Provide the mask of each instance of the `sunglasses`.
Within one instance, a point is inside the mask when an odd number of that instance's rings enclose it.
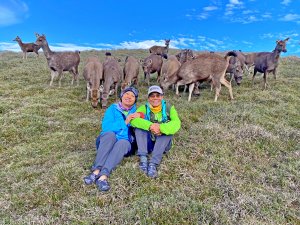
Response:
[[[149,98],[158,98],[162,96],[162,95],[158,93],[153,93],[155,94],[151,94],[150,93]]]

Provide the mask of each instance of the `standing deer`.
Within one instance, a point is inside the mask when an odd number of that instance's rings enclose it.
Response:
[[[164,54],[167,55],[169,49],[169,45],[170,41],[169,39],[167,40],[165,40],[165,47],[163,46],[152,46],[149,50],[149,51],[151,54],[164,55]]]
[[[271,72],[273,73],[275,80],[276,78],[276,70],[278,66],[281,51],[282,52],[287,52],[286,47],[286,42],[290,39],[288,38],[285,39],[276,41],[276,45],[275,49],[271,52],[259,52],[255,54],[254,63],[254,73],[252,79],[252,86],[254,83],[254,78],[257,72],[264,73],[263,77],[264,79],[264,89],[266,89],[267,85],[267,74]]]
[[[18,36],[12,41],[17,41],[23,53],[23,59],[27,59],[27,52],[33,52],[37,54],[37,58],[39,55],[38,51],[40,48],[40,46],[39,46],[34,43],[24,43],[22,42],[20,37]]]
[[[51,72],[51,77],[50,86],[52,86],[53,81],[56,76],[60,76],[59,83],[59,87],[61,87],[61,81],[63,77],[63,71],[69,71],[73,76],[71,84],[72,86],[75,79],[77,82],[77,86],[79,85],[78,74],[78,66],[80,62],[80,55],[79,57],[80,52],[79,51],[73,52],[54,52],[50,49],[45,35],[38,35],[38,37],[35,43],[37,45],[41,47],[42,47],[43,51],[48,63],[48,66]]]

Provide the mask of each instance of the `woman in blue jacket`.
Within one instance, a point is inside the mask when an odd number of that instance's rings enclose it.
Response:
[[[100,191],[109,191],[110,186],[107,180],[111,172],[122,160],[126,154],[130,153],[131,149],[132,137],[129,127],[130,127],[130,121],[134,118],[140,117],[140,114],[135,112],[136,110],[136,103],[138,96],[138,90],[132,87],[128,87],[123,90],[120,95],[121,102],[112,104],[105,112],[102,122],[102,130],[96,141],[96,145],[97,151],[96,158],[92,167],[93,172],[84,178],[85,184],[89,185],[95,183]]]

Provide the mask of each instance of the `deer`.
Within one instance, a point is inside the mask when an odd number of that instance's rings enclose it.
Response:
[[[154,53],[153,54],[161,55],[165,54],[165,56],[168,52],[169,48],[170,39],[166,40],[165,41],[165,47],[163,46],[152,46],[149,50],[150,54]]]
[[[178,87],[181,85],[189,84],[189,94],[188,101],[190,101],[192,92],[197,81],[201,81],[212,80],[212,83],[216,90],[215,97],[214,101],[216,102],[220,92],[221,88],[221,83],[228,88],[231,100],[233,97],[231,83],[226,80],[225,77],[226,70],[228,66],[229,62],[230,56],[237,56],[236,53],[231,51],[227,53],[224,57],[217,54],[205,53],[200,54],[194,59],[190,61],[185,62],[180,68],[177,74],[176,79],[168,80],[166,79],[163,85],[164,91],[171,84],[176,83],[176,95],[180,96],[179,95]]]
[[[50,49],[45,35],[44,34],[42,35],[38,35],[35,44],[39,46],[43,49],[43,51],[48,63],[48,66],[51,72],[51,77],[50,86],[52,86],[54,78],[58,76],[60,77],[59,82],[59,87],[61,87],[61,81],[63,77],[63,72],[65,71],[69,71],[73,76],[71,83],[72,86],[74,82],[75,79],[77,82],[77,86],[79,85],[78,74],[78,66],[80,62],[80,52],[78,51],[72,52],[68,51],[60,52],[55,52]]]
[[[38,58],[39,54],[38,51],[40,48],[40,46],[39,46],[34,43],[23,43],[20,37],[18,36],[12,41],[17,41],[23,53],[23,59],[27,59],[27,52],[34,52],[37,56]]]
[[[280,54],[282,52],[287,52],[286,47],[286,43],[289,39],[289,37],[283,40],[277,40],[275,49],[271,52],[258,52],[255,54],[254,63],[254,71],[252,79],[252,87],[254,84],[254,78],[257,72],[263,73],[264,83],[264,91],[267,87],[267,74],[271,72],[273,73],[275,79],[276,81],[276,70],[278,66],[279,62]]]
[[[84,67],[83,74],[83,76],[86,82],[86,91],[87,89],[86,97],[86,101],[88,101],[90,96],[91,96],[92,101],[91,103],[94,108],[96,108],[98,104],[98,102],[100,98],[100,91],[101,93],[100,87],[100,83],[103,78],[103,66],[96,56],[91,56],[90,58],[89,56]]]
[[[122,76],[122,70],[118,62],[110,53],[106,53],[105,55],[106,55],[105,59],[103,63],[103,77],[104,81],[103,86],[103,92],[101,89],[102,94],[101,99],[101,104],[103,109],[107,108],[108,98],[112,93],[111,88],[115,89],[114,90],[116,101],[118,97],[117,89],[118,91],[118,86],[121,80]]]
[[[129,86],[136,85],[138,84],[139,66],[140,66],[139,62],[135,57],[131,56],[127,56],[125,60],[125,62],[123,70],[123,80],[121,86],[121,88],[122,90]]]

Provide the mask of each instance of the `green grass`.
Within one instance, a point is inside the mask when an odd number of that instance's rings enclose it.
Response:
[[[159,179],[152,180],[143,175],[138,169],[138,160],[136,156],[125,159],[113,173],[110,179],[112,189],[107,193],[100,193],[95,186],[85,186],[82,179],[88,173],[95,156],[95,139],[99,132],[101,119],[104,111],[99,108],[95,110],[85,100],[85,83],[82,76],[83,65],[87,56],[97,54],[103,60],[104,52],[89,51],[81,53],[80,74],[80,87],[70,86],[71,75],[66,73],[60,89],[57,80],[49,87],[50,75],[45,58],[42,53],[39,59],[30,54],[27,60],[22,60],[21,54],[6,52],[0,53],[0,180],[0,224],[300,224],[300,115],[300,59],[296,57],[281,58],[276,81],[271,74],[268,78],[269,88],[263,92],[263,78],[257,74],[253,88],[250,76],[245,76],[240,87],[233,85],[234,100],[230,102],[228,90],[223,86],[218,102],[213,102],[214,94],[207,83],[200,86],[201,97],[192,97],[191,102],[187,102],[188,94],[182,94],[181,98],[176,97],[171,89],[166,92],[165,98],[176,106],[182,122],[182,128],[175,136],[175,145],[169,154],[165,156],[159,169]],[[133,55],[140,59],[148,55],[146,50],[113,51],[113,55],[124,60],[126,55]],[[140,70],[140,89],[139,105],[146,101],[147,86],[142,81],[142,70]],[[151,83],[155,85],[155,75],[152,75]],[[110,103],[114,103],[114,98],[110,98]]]

